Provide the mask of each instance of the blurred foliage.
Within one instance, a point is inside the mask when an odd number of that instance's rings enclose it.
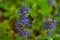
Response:
[[[56,40],[60,40],[60,35],[59,35],[55,32],[59,31],[57,30],[60,29],[60,26],[57,22],[57,25],[54,30],[55,31],[51,32],[51,36],[47,36],[44,32],[44,28],[42,26],[42,22],[44,21],[46,20],[44,20],[46,16],[50,14],[52,9],[51,8],[50,6],[49,8],[47,1],[45,0],[25,0],[24,3],[25,1],[25,6],[28,7],[30,7],[30,9],[28,13],[28,14],[32,14],[34,16],[34,20],[32,24],[31,23],[32,29],[27,29],[30,31],[31,37],[29,40],[42,40],[47,39],[52,40],[49,38],[56,38]],[[2,2],[0,2],[0,7],[2,7],[6,9],[7,10],[4,14],[4,16],[10,17],[9,18],[9,20],[4,20],[4,22],[2,23],[0,23],[0,36],[1,34],[0,40],[13,40],[12,35],[12,34],[13,33],[11,29],[8,36],[5,35],[5,30],[10,27],[9,22],[11,19],[16,18],[17,18],[18,15],[17,12],[18,9],[21,8],[21,0],[2,0]],[[37,29],[41,31],[43,33],[39,35],[40,36],[34,37],[33,30],[36,29]],[[21,37],[17,35],[16,40],[23,40],[23,38],[21,38]],[[60,17],[58,17],[60,16],[56,17],[56,19],[59,23],[60,20]],[[56,13],[57,15],[57,10]]]

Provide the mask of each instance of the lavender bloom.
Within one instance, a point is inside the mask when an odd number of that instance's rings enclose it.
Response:
[[[22,29],[22,35],[26,34],[25,33],[24,29],[23,31]]]
[[[15,25],[17,26],[15,27],[18,31],[19,30],[21,29],[19,25],[18,26],[19,21],[17,20]]]
[[[26,30],[27,31],[22,30],[22,35],[26,35],[31,34]]]
[[[16,21],[16,24],[17,26],[16,26],[16,29],[20,30],[19,29],[22,29],[20,33],[18,33],[18,35],[27,35],[30,34],[28,31],[24,31],[21,26],[18,24],[20,22],[23,25],[23,27],[27,28],[26,27],[29,27],[30,26],[30,23],[29,23],[27,12],[30,9],[29,7],[26,8],[26,7],[24,7],[24,3],[22,2],[22,8],[18,10],[19,15],[20,14],[20,16],[19,19]],[[24,38],[24,40],[27,40],[27,38]],[[18,22],[18,21],[20,21]]]
[[[50,32],[48,32],[48,35],[50,35]]]
[[[24,18],[28,17],[29,16],[25,13],[23,14]]]
[[[44,28],[46,28],[46,22],[43,23]]]
[[[22,11],[26,11],[30,9],[29,7],[25,8],[24,6],[22,9]]]
[[[25,19],[20,21],[23,23],[29,22],[28,21],[28,19]]]
[[[29,35],[30,34],[27,30],[25,33],[25,34]]]
[[[50,30],[52,30],[55,26],[54,22],[53,24],[52,22],[50,25]]]
[[[18,30],[22,29],[20,27],[20,26],[15,28]]]
[[[27,26],[30,27],[30,24],[28,22]]]
[[[56,21],[55,19],[54,19],[52,19],[52,23],[54,23],[55,25]]]
[[[56,23],[56,20],[54,18],[54,23]]]
[[[27,7],[28,8],[23,7],[23,8],[18,10],[19,15],[20,14],[24,13],[22,12],[27,13],[25,12],[23,12],[29,10],[31,8]]]
[[[20,13],[20,21],[26,28],[25,24],[26,25],[30,26],[28,24],[29,22],[28,17],[26,13],[26,10],[30,9],[28,8],[23,7],[20,11],[22,11],[19,13],[23,12],[22,13],[21,15]]]
[[[22,13],[20,9],[18,10],[18,14],[21,14]]]
[[[16,24],[20,23],[18,22],[20,21],[16,20]]]

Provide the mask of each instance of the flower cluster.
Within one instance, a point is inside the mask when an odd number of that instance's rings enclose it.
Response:
[[[19,18],[20,19],[16,20],[16,29],[21,32],[18,32],[18,35],[22,36],[25,35],[29,35],[30,34],[28,30],[23,30],[30,27],[30,23],[27,12],[30,8],[28,6],[27,8],[23,6],[22,8],[18,10]],[[27,40],[27,37],[25,37],[24,40]]]
[[[20,11],[20,18],[19,22],[24,25],[22,26],[24,27],[29,27],[30,25],[28,17],[27,10],[29,10],[29,8],[26,8],[22,7],[24,8],[20,9],[19,13]]]
[[[43,23],[43,26],[45,30],[47,30],[47,33],[50,34],[50,32],[49,31],[51,31],[55,27],[56,20],[55,19],[52,19],[52,20],[49,19],[49,20],[47,20],[46,22]],[[48,17],[49,18],[49,17]],[[50,20],[50,21],[49,20]]]

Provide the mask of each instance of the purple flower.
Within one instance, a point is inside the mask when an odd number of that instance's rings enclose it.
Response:
[[[18,22],[20,21],[16,20],[16,24],[20,23]]]
[[[21,29],[20,26],[17,26],[16,29],[19,30]]]
[[[28,23],[27,26],[30,27],[30,23]]]
[[[18,10],[18,14],[21,14],[21,10]]]
[[[16,22],[15,27],[16,25],[15,29],[17,30],[20,30],[21,29],[19,25],[19,21],[17,19]]]
[[[50,30],[52,30],[55,26],[54,22],[53,24],[52,22],[50,25]]]
[[[29,22],[28,21],[28,19],[25,19],[20,21],[23,23]]]
[[[46,28],[46,22],[43,23],[44,28]]]
[[[56,20],[54,20],[54,23],[56,23]]]
[[[21,29],[22,29],[21,32],[18,33],[18,35],[26,35],[31,34],[27,31],[24,31],[21,26],[20,24],[19,26],[19,22],[22,23],[23,27],[27,28],[25,27],[30,26],[29,19],[28,18],[27,11],[31,8],[27,7],[23,7],[25,6],[23,2],[22,3],[22,8],[18,10],[18,12],[20,15],[19,19],[16,21],[16,29],[20,30]],[[24,40],[27,40],[27,38],[24,38]]]
[[[25,33],[25,34],[29,35],[30,34],[27,30]]]
[[[27,31],[22,30],[22,35],[29,35],[30,33],[26,30]]]
[[[30,9],[29,7],[25,8],[24,6],[22,9],[22,11],[26,11]]]
[[[24,29],[23,31],[22,29],[22,35],[26,34],[25,33]]]
[[[17,28],[18,27],[19,27],[18,23],[19,25],[19,21],[17,19],[15,24]]]
[[[46,33],[49,35],[50,35],[50,32]]]
[[[27,18],[28,15],[25,13],[23,14],[24,18]]]

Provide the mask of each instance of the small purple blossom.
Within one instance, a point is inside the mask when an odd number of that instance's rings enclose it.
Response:
[[[21,29],[19,25],[18,27],[15,28],[18,30],[20,30]]]
[[[46,33],[49,35],[50,35],[50,32]]]
[[[55,26],[54,22],[53,24],[52,22],[50,25],[50,30],[52,30]]]
[[[26,11],[30,9],[29,7],[25,8],[24,6],[22,9],[22,11]]]
[[[45,21],[43,24],[44,29],[45,27],[46,29],[46,25],[47,25]]]
[[[27,31],[26,30],[25,34],[28,35],[31,33]]]
[[[23,31],[22,29],[22,35],[26,34],[25,33],[24,29]]]
[[[19,25],[18,26],[19,22],[20,21],[16,20],[16,25],[15,23],[16,27],[14,27],[18,30],[20,30],[20,26]]]
[[[28,23],[27,26],[30,27],[30,23]]]
[[[28,21],[28,19],[25,19],[20,21],[23,23],[29,22]]]
[[[22,30],[22,35],[29,35],[30,33],[26,30],[27,31]]]
[[[56,23],[56,20],[54,18],[54,23]]]
[[[18,14],[21,14],[22,13],[20,9],[18,10]]]

